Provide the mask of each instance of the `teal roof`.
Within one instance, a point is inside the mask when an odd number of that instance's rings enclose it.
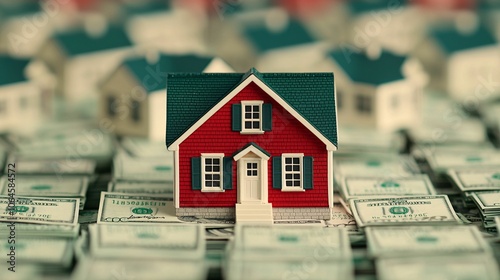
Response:
[[[26,81],[26,78],[24,74],[24,71],[29,61],[28,59],[13,58],[8,56],[0,55],[0,85],[4,85],[9,84]]]
[[[260,52],[264,52],[269,50],[304,44],[313,43],[315,40],[302,24],[295,20],[290,20],[287,26],[282,30],[278,32],[275,32],[269,29],[264,25],[249,25],[244,27],[244,34],[253,46]]]
[[[435,39],[438,44],[446,53],[450,54],[458,51],[465,50],[473,48],[497,44],[497,42],[490,31],[483,25],[480,25],[475,31],[467,34],[461,32],[455,28],[451,26],[447,28],[436,29],[432,31],[432,35]]]
[[[122,6],[122,7],[127,15],[136,15],[153,13],[160,12],[164,12],[170,10],[170,1],[163,0],[159,1],[160,0],[155,0],[153,1],[138,1],[128,2]]]
[[[131,46],[132,44],[126,32],[122,27],[110,26],[104,33],[96,37],[90,36],[84,29],[74,30],[57,34],[54,36],[55,41],[59,43],[69,56],[77,55],[87,53]]]
[[[36,13],[41,11],[40,4],[36,1],[14,1],[4,2],[0,1],[0,19],[15,17],[24,16]]]
[[[351,50],[347,52],[343,49],[333,51],[328,55],[342,68],[352,81],[361,83],[365,83],[374,85],[378,85],[402,79],[404,78],[402,70],[402,66],[407,58],[403,56],[396,55],[387,51],[382,51],[379,58],[375,59],[371,59],[364,53]]]
[[[166,72],[203,72],[204,70],[214,58],[212,57],[207,57],[192,55],[171,55],[161,54],[157,62],[150,64],[144,57],[128,59],[124,62],[124,66],[128,68],[141,84],[148,93],[166,88]]]
[[[334,95],[334,80],[333,73],[260,73],[253,68],[249,73],[181,73],[167,75],[167,124],[166,143],[168,147],[217,104],[249,75],[254,75],[268,86],[332,143],[337,147],[337,125]]]
[[[351,0],[347,2],[348,7],[352,14],[358,14],[365,13],[373,11],[381,10],[385,10],[396,9],[407,5],[407,0],[400,0],[396,1],[392,0]]]

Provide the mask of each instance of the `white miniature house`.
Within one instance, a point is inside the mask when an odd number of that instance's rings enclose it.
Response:
[[[39,87],[33,82],[26,78],[25,73],[29,60],[14,58],[6,56],[0,56],[0,133],[5,132],[29,133],[34,130],[42,115],[42,93]]]
[[[448,26],[433,30],[428,41],[421,47],[418,54],[432,78],[431,85],[435,88],[445,92],[454,99],[463,103],[476,103],[498,95],[500,91],[497,89],[491,89],[491,81],[497,81],[500,74],[500,56],[499,45],[493,34],[484,25],[478,24],[475,26],[470,26],[466,28],[459,28],[456,26]]]
[[[108,120],[112,123],[115,134],[123,136],[133,136],[147,138],[153,141],[164,141],[166,121],[166,74],[172,72],[233,72],[232,68],[219,58],[187,54],[183,55],[160,54],[154,59],[149,60],[145,57],[128,58],[104,79],[100,86],[99,116],[101,120]]]
[[[375,54],[371,57],[365,53],[352,50],[340,49],[329,53],[325,66],[321,70],[332,70],[336,76],[337,111],[339,120],[343,125],[357,127],[368,127],[386,131],[393,131],[408,128],[418,124],[420,119],[420,111],[422,88],[426,82],[426,78],[417,60],[385,51]]]

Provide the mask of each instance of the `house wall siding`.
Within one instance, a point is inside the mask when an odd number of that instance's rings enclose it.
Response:
[[[273,207],[328,207],[328,189],[327,156],[326,145],[254,83],[250,84],[234,97],[183,142],[179,145],[179,160],[180,176],[179,195],[180,207],[233,207],[237,202],[237,163],[233,161],[233,189],[224,192],[210,193],[191,189],[191,157],[200,157],[201,153],[223,153],[227,156],[231,156],[250,142],[254,142],[273,156],[279,156],[283,153],[302,153],[306,156],[312,156],[314,160],[314,189],[303,192],[282,192],[281,190],[272,188],[272,157],[268,162],[268,198]],[[272,130],[261,135],[245,135],[232,131],[231,120],[231,105],[243,100],[261,100],[267,103],[272,103]]]

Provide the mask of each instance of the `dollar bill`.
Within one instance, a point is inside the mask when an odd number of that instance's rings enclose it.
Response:
[[[410,256],[403,258],[383,258],[378,260],[376,264],[378,279],[384,280],[417,279],[432,279],[455,280],[469,280],[467,279],[487,280],[500,279],[496,262],[492,256],[485,254],[465,254],[463,255],[433,256],[426,256],[414,257]]]
[[[346,176],[342,181],[341,187],[343,196],[346,201],[353,198],[372,197],[374,196],[379,197],[383,196],[387,197],[394,196],[417,195],[432,195],[436,193],[435,189],[427,175],[411,175],[413,176],[397,177],[375,177],[353,176]]]
[[[409,157],[403,156],[393,156],[383,157],[364,156],[360,157],[336,157],[334,164],[336,171],[334,175],[337,183],[340,184],[342,178],[346,176],[363,174],[365,176],[381,176],[385,177],[400,176],[409,176],[420,172],[417,165],[414,160]]]
[[[82,176],[65,176],[61,179],[51,176],[37,176],[24,175],[16,177],[15,187],[16,195],[22,196],[39,197],[71,197],[84,198],[88,187],[88,177]],[[0,194],[5,196],[8,195],[8,187],[9,183],[8,178],[4,176],[0,181],[1,186],[2,188]]]
[[[386,198],[378,198],[354,199],[350,200],[350,208],[356,220],[358,227],[386,225],[405,224],[416,223],[420,224],[431,223],[452,223],[456,224],[461,222],[454,210],[447,196],[445,195],[435,195],[431,196],[413,196]]]
[[[426,255],[449,254],[482,253],[489,253],[491,250],[479,231],[476,226],[443,226],[439,225],[437,226],[410,226],[368,227],[366,230],[367,242],[369,250],[372,256],[379,257],[386,257]]]
[[[16,223],[13,225],[8,222],[0,222],[0,235],[4,236],[10,234],[11,231],[14,230],[16,236],[25,237],[52,237],[75,238],[78,236],[80,228],[80,224],[74,225],[68,225],[46,224],[38,224]]]
[[[426,156],[427,161],[434,173],[439,175],[444,174],[450,169],[481,168],[496,168],[500,163],[500,152],[483,151],[463,152],[458,153],[456,152],[443,152],[435,151],[432,153],[428,153]]]
[[[500,236],[500,216],[495,216],[495,218],[494,218],[497,231],[499,234]]]
[[[160,280],[204,280],[207,276],[207,270],[206,266],[198,261],[166,261],[162,259],[148,259],[144,260],[139,256],[135,259],[117,259],[85,258],[79,262],[72,276],[72,279],[79,280],[98,280],[121,279],[137,279]]]
[[[269,261],[240,261],[230,260],[224,275],[224,279],[232,280],[247,279],[257,280],[280,279],[316,279],[320,280],[335,279],[343,279],[347,280],[354,279],[354,272],[351,260],[337,260],[334,262],[327,262],[315,261],[314,269],[310,269],[304,265],[309,261],[306,257],[302,260],[292,261],[283,260]]]
[[[233,257],[244,259],[255,259],[259,260],[280,258],[282,260],[302,259],[318,250],[324,252],[324,260],[329,259],[349,259],[351,255],[349,239],[345,230],[341,228],[300,227],[286,226],[277,227],[272,225],[244,225],[236,225],[235,232],[234,252]]]
[[[73,239],[65,238],[29,237],[14,239],[14,242],[9,243],[9,239],[2,240],[2,248],[4,248],[3,253],[1,255],[2,264],[11,260],[10,255],[15,255],[16,265],[18,270],[22,270],[22,264],[34,263],[45,266],[56,266],[68,268],[71,264],[73,253]]]
[[[165,195],[173,198],[173,182],[163,182],[159,183],[151,182],[144,182],[122,181],[116,181],[114,182],[110,182],[108,188],[108,192],[116,192],[132,194],[154,194]]]
[[[163,159],[167,159],[168,161],[173,163],[173,152],[167,151],[164,141],[151,141],[147,139],[136,137],[124,137],[121,142],[122,147],[130,154],[135,157],[142,157],[149,158],[160,157]]]
[[[479,169],[471,169],[449,170],[447,173],[450,177],[455,186],[457,186],[462,192],[479,191],[496,190],[500,190],[500,169]]]
[[[56,160],[35,160],[21,159],[11,158],[7,161],[16,164],[16,174],[43,175],[54,175],[60,178],[64,175],[89,175],[93,174],[96,165],[94,161],[90,160],[81,159],[63,160],[62,159]],[[7,173],[7,169],[5,172]]]
[[[102,192],[100,202],[97,223],[180,223],[179,219],[177,219],[172,201],[168,198],[163,196],[141,195],[135,195],[116,193]]]
[[[331,219],[326,221],[326,226],[329,227],[333,227],[344,228],[347,230],[348,234],[358,234],[359,232],[354,217],[346,211],[345,207],[344,207],[339,203],[334,203],[332,211],[332,215]]]
[[[78,216],[79,198],[52,198],[30,197],[17,197],[14,199],[11,197],[2,196],[0,199],[0,221],[9,222],[16,222],[44,224],[77,225]]]
[[[486,192],[475,192],[471,194],[471,196],[474,201],[480,209],[483,212],[487,214],[487,213],[500,212],[500,191],[488,191]]]
[[[166,258],[178,260],[201,259],[204,257],[205,247],[205,231],[203,225],[185,225],[179,224],[175,225],[167,224],[153,225],[147,226],[135,224],[91,224],[89,228],[91,240],[91,254],[96,257],[121,258],[136,258],[140,255],[143,259],[147,258],[151,259]]]
[[[150,158],[146,159],[142,158],[134,158],[121,156],[119,157],[115,157],[114,161],[113,174],[115,180],[126,181],[160,182],[173,182],[173,161],[170,161],[164,158]]]

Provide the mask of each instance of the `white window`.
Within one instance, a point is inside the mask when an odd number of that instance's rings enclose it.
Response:
[[[242,101],[242,133],[263,133],[262,126],[262,107],[263,101]]]
[[[283,185],[282,190],[303,190],[303,186],[302,181],[303,177],[302,170],[303,158],[303,154],[282,154],[282,170],[283,180],[282,178]]]
[[[368,114],[372,112],[372,102],[371,97],[363,95],[357,95],[356,98],[356,107],[359,113],[366,113]]]
[[[223,160],[224,154],[202,154],[201,158],[202,178],[202,191],[210,192],[211,191],[223,191]]]

